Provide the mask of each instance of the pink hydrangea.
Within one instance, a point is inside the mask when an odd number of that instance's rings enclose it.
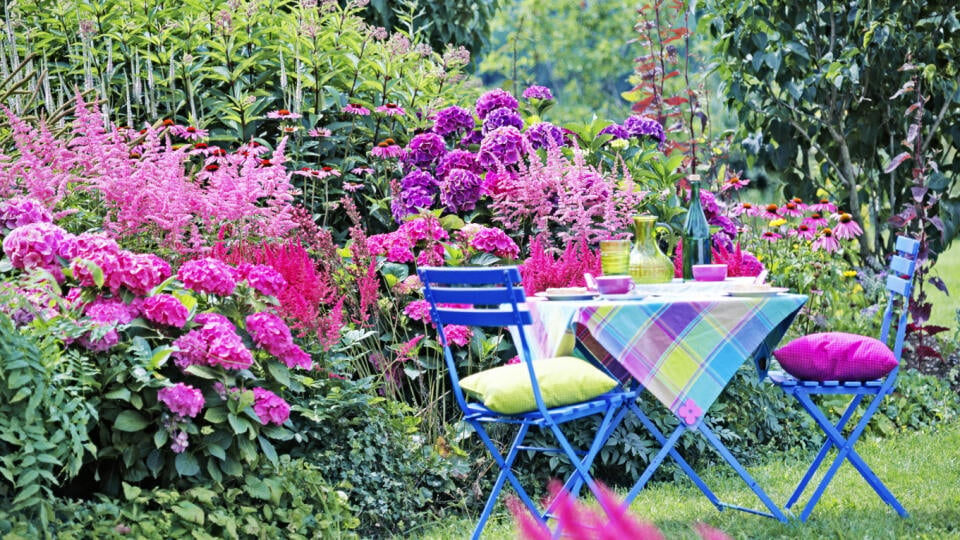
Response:
[[[430,303],[425,300],[416,300],[409,303],[404,309],[404,314],[414,320],[421,321],[425,323],[431,322],[430,307]]]
[[[502,258],[515,259],[519,256],[519,248],[515,242],[500,229],[496,228],[480,227],[476,232],[469,237],[468,244],[470,247],[479,251],[490,253]]]
[[[95,300],[85,308],[85,316],[99,322],[109,323],[128,324],[139,315],[139,311],[136,305],[128,304],[117,298],[101,298]]]
[[[294,346],[292,335],[288,326],[279,316],[268,312],[260,312],[246,316],[246,327],[256,345],[279,358],[291,347]]]
[[[13,230],[3,239],[2,245],[4,253],[8,256],[13,267],[22,270],[42,269],[53,273],[59,282],[63,280],[60,259],[69,259],[73,252],[73,236],[54,224],[46,222],[37,222],[24,225]]]
[[[413,250],[413,242],[405,235],[398,231],[391,233],[373,235],[367,238],[367,246],[371,253],[375,255],[385,256],[389,262],[403,263],[412,262],[416,259]]]
[[[199,292],[224,296],[230,296],[234,291],[236,283],[231,267],[225,263],[216,259],[208,257],[186,262],[180,269],[177,276],[184,284],[186,288]]]
[[[280,293],[286,288],[287,283],[283,276],[275,269],[271,266],[259,264],[255,264],[245,268],[244,277],[249,285],[263,295],[270,296],[279,297]]]
[[[222,315],[211,313],[200,314],[194,319],[201,327],[190,331],[172,343],[178,350],[172,354],[176,365],[182,369],[192,365],[201,365],[213,367],[220,366],[226,369],[245,369],[250,367],[254,361],[252,353],[246,348],[232,323]]]
[[[182,417],[188,417],[193,418],[197,416],[203,408],[205,403],[203,395],[201,391],[189,385],[182,383],[176,383],[175,385],[163,388],[158,391],[158,400],[166,405],[170,411]]]
[[[127,251],[122,251],[119,258],[122,266],[117,273],[119,278],[118,282],[124,286],[131,292],[140,296],[145,296],[155,287],[171,276],[171,269],[169,263],[154,254],[140,254]]]
[[[284,351],[280,358],[288,368],[302,367],[307,370],[312,369],[312,357],[295,344],[292,344],[288,349]]]
[[[255,400],[253,407],[256,414],[260,420],[264,425],[271,423],[280,425],[288,420],[290,412],[290,407],[284,400],[272,392],[259,387],[253,388]]]
[[[405,222],[399,227],[397,233],[407,237],[411,242],[416,243],[420,241],[439,241],[446,240],[450,237],[447,232],[442,226],[438,218],[431,216],[423,216]]]
[[[185,325],[189,313],[187,309],[179,299],[172,295],[166,294],[162,294],[154,296],[148,297],[143,300],[142,307],[142,312],[145,318],[150,321],[159,324],[177,328],[181,328]]]
[[[427,248],[423,249],[417,257],[417,262],[418,266],[441,266],[444,262],[446,252],[443,245],[438,243],[436,243]]]
[[[468,326],[450,324],[444,326],[444,334],[449,342],[462,347],[468,345],[473,336],[473,332]]]
[[[121,249],[115,241],[99,234],[85,233],[76,237],[74,244],[75,248],[75,258],[70,265],[74,276],[81,286],[88,287],[96,286],[92,271],[87,262],[92,263],[102,271],[105,285],[114,282],[119,288],[119,280],[112,277],[122,275],[121,271],[122,265],[120,258]]]
[[[49,223],[53,221],[52,216],[47,208],[41,203],[35,199],[27,197],[13,197],[0,203],[0,229],[4,229],[8,231],[24,225],[43,222]]]

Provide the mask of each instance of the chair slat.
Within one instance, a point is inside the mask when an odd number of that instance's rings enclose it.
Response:
[[[904,276],[913,276],[915,269],[916,261],[911,260],[898,255],[892,257],[889,266],[892,272]]]
[[[518,315],[512,311],[461,309],[438,308],[437,312],[440,324],[456,324],[468,326],[510,326],[518,324]],[[531,323],[530,313],[526,311],[519,311],[520,324],[526,325]]]
[[[901,236],[897,236],[895,249],[899,252],[915,257],[919,253],[920,243],[918,240],[912,238]]]
[[[909,296],[911,292],[912,280],[908,280],[894,275],[887,275],[886,288],[891,292],[904,296]]]
[[[519,285],[521,280],[519,272],[516,267],[501,267],[481,268],[473,267],[453,268],[423,267],[418,270],[422,280],[426,278],[431,284],[449,285],[453,284],[472,285],[489,285],[498,284],[502,285],[507,282]]]
[[[465,288],[431,287],[430,291],[433,301],[440,303],[446,303],[480,305],[494,305],[515,303],[522,303],[526,300],[522,288],[511,289],[490,287],[482,288]]]

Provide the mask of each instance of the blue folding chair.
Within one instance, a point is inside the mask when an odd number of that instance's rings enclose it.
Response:
[[[520,452],[563,454],[570,460],[575,469],[563,487],[575,496],[585,483],[602,504],[599,488],[589,472],[592,462],[626,412],[625,401],[633,396],[618,384],[614,389],[593,398],[567,405],[548,407],[535,371],[537,365],[552,359],[533,360],[523,327],[532,323],[530,313],[521,306],[525,300],[518,269],[514,267],[472,268],[426,268],[418,269],[425,297],[431,306],[431,317],[437,327],[455,398],[464,415],[464,420],[471,425],[499,467],[499,473],[471,538],[479,538],[507,481],[537,521],[547,527],[556,499],[549,501],[543,510],[535,504],[511,469]],[[531,410],[514,414],[504,414],[467,399],[461,386],[457,363],[452,354],[443,327],[451,324],[471,326],[512,328],[519,356],[526,367],[536,407]],[[585,451],[573,448],[560,426],[572,420],[600,414],[601,420],[591,444]],[[509,424],[518,426],[518,432],[506,452],[501,453],[487,431],[486,424]],[[531,446],[524,443],[531,427],[552,433],[557,443],[556,447]],[[449,308],[448,304],[470,305],[470,308]],[[608,512],[617,510],[609,507]]]
[[[899,368],[897,367],[883,378],[864,382],[852,381],[821,381],[800,380],[782,372],[771,372],[767,376],[787,394],[795,397],[826,434],[825,442],[808,470],[787,502],[786,510],[795,505],[831,449],[835,448],[839,451],[800,515],[800,521],[806,521],[840,466],[846,460],[856,469],[881,498],[903,518],[908,515],[905,509],[854,449],[854,445],[885,397],[893,391]],[[891,260],[885,285],[890,295],[882,323],[880,340],[888,345],[894,313],[899,312],[893,351],[899,365],[904,342],[909,303],[912,291],[912,284],[920,242],[910,238],[898,237],[896,241],[896,253]],[[813,401],[811,395],[853,395],[850,403],[835,425]],[[859,420],[846,438],[841,433],[866,396],[873,396]]]

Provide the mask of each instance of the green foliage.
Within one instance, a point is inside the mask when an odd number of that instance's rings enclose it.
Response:
[[[895,170],[903,160],[921,159],[927,150],[938,156],[939,175],[936,189],[942,190],[938,208],[943,222],[941,242],[948,242],[956,234],[960,220],[960,205],[945,187],[954,184],[959,165],[955,157],[960,144],[960,81],[955,60],[960,42],[957,6],[950,2],[914,0],[903,2],[880,1],[817,5],[817,9],[798,9],[789,1],[767,0],[760,2],[712,2],[703,23],[717,39],[716,49],[720,56],[716,72],[726,84],[726,105],[737,112],[740,140],[757,165],[781,172],[787,194],[809,199],[819,187],[836,197],[858,222],[870,225],[861,241],[862,250],[870,252],[888,251],[880,234],[884,223],[915,197],[907,167]],[[918,140],[922,151],[904,154],[901,142],[918,106],[924,109],[923,128],[906,136],[908,148]],[[898,98],[923,84],[922,96],[903,104]]]
[[[144,489],[128,484],[122,485],[122,496],[111,498],[101,495],[88,500],[51,499],[50,505],[55,516],[46,526],[40,527],[12,508],[0,509],[0,533],[6,538],[40,537],[44,532],[62,539],[101,538],[178,538],[189,537],[201,539],[282,538],[302,539],[356,537],[352,531],[358,523],[346,502],[344,493],[330,486],[316,468],[301,461],[284,457],[275,471],[264,471],[248,476],[241,485],[225,490],[212,485],[194,487],[186,490]]]

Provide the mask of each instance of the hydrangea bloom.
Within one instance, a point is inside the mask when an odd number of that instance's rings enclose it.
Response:
[[[231,295],[234,291],[236,283],[233,273],[229,265],[213,258],[207,257],[186,262],[180,269],[177,276],[184,284],[186,288],[199,292],[227,296]]]
[[[434,165],[446,153],[446,146],[443,138],[435,133],[426,132],[418,134],[411,139],[406,148],[405,162],[416,167],[424,168],[428,168]]]
[[[268,296],[278,297],[282,291],[286,288],[287,283],[283,276],[273,267],[268,265],[256,264],[245,268],[244,277],[249,285],[261,294]]]
[[[436,168],[436,177],[443,180],[453,169],[460,169],[470,171],[479,175],[482,171],[477,161],[477,156],[473,153],[466,150],[456,149],[448,152],[441,158]]]
[[[385,256],[389,262],[405,263],[413,262],[415,258],[413,251],[413,242],[405,235],[394,232],[385,234],[373,235],[367,238],[367,246],[372,255]]]
[[[623,126],[631,137],[649,137],[657,141],[659,146],[662,146],[666,140],[665,132],[663,126],[655,120],[641,116],[635,115],[628,118],[624,121]]]
[[[58,226],[48,222],[36,222],[21,226],[11,231],[3,240],[2,245],[4,253],[8,256],[13,267],[21,270],[42,269],[49,271],[56,277],[58,281],[62,281],[63,277],[59,260],[69,258],[74,252],[74,237]]]
[[[179,299],[172,295],[166,294],[161,294],[144,298],[141,308],[143,316],[148,320],[157,324],[171,326],[177,328],[182,328],[186,323],[189,313],[187,309]]]
[[[618,124],[610,124],[601,130],[597,135],[611,135],[615,139],[625,139],[629,138],[630,134],[627,129],[622,126]]]
[[[308,370],[312,368],[312,357],[295,344],[291,344],[291,345],[280,358],[288,368],[301,367]]]
[[[290,347],[294,346],[292,335],[288,326],[279,316],[268,312],[260,312],[246,316],[246,327],[256,345],[279,359]]]
[[[432,241],[440,241],[449,239],[449,235],[440,222],[436,217],[428,216],[424,216],[404,222],[400,227],[397,232],[405,235],[414,243],[425,240]]]
[[[182,417],[188,417],[193,418],[197,416],[203,408],[205,402],[201,391],[189,385],[182,383],[176,383],[175,385],[163,388],[158,391],[158,400],[166,405],[170,411]]]
[[[498,128],[506,126],[513,126],[519,130],[523,129],[524,125],[523,121],[519,114],[513,109],[502,107],[490,112],[482,124],[482,132],[484,135]]]
[[[501,229],[470,224],[460,231],[465,235],[467,244],[475,250],[490,253],[502,258],[516,259],[519,255],[519,248],[515,242]]]
[[[183,369],[191,365],[203,365],[212,367],[221,366],[226,369],[246,369],[253,364],[253,355],[244,345],[242,340],[229,320],[218,314],[208,313],[199,315],[194,319],[202,327],[190,331],[172,343],[179,350],[172,355],[176,364]]]
[[[525,89],[522,95],[523,98],[529,100],[534,99],[545,100],[543,101],[553,100],[554,98],[550,89],[546,87],[537,85],[532,85]]]
[[[493,169],[499,166],[509,167],[520,162],[525,152],[526,146],[523,136],[520,131],[510,125],[495,130],[484,136],[478,155],[478,161],[481,166],[488,169]]]
[[[98,352],[107,351],[119,342],[119,334],[115,326],[119,324],[123,325],[131,322],[139,313],[136,306],[127,304],[117,298],[104,298],[100,297],[85,307],[85,315],[98,324],[96,326],[109,328],[104,334],[95,337],[94,331],[85,333],[79,340],[80,344],[88,350]]]
[[[430,303],[425,300],[415,300],[406,305],[403,312],[409,317],[414,320],[428,323],[432,321],[430,313]]]
[[[437,181],[430,173],[417,169],[408,174],[400,183],[400,192],[393,200],[391,208],[395,219],[399,222],[406,216],[417,213],[421,209],[433,207],[434,200],[439,187]]]
[[[501,89],[494,89],[480,96],[476,103],[475,109],[477,114],[481,120],[485,120],[488,114],[493,110],[504,107],[515,110],[519,108],[519,103],[513,95]]]
[[[448,341],[451,343],[462,347],[468,345],[473,336],[473,332],[469,327],[461,325],[452,325],[444,325],[444,333]]]
[[[530,126],[524,134],[533,149],[548,148],[555,146],[563,146],[564,142],[562,128],[548,122],[540,122]]]
[[[480,177],[472,172],[461,169],[454,169],[447,176],[440,186],[440,202],[445,205],[448,211],[455,213],[473,210],[481,194],[481,187],[482,181]]]
[[[443,137],[445,137],[473,130],[475,126],[475,121],[473,116],[467,109],[457,106],[451,106],[437,112],[434,120],[433,132]]]
[[[281,398],[272,392],[256,386],[253,390],[255,399],[254,406],[254,411],[260,420],[265,425],[271,423],[280,425],[287,421],[289,417],[290,409],[289,405]]]
[[[118,259],[119,267],[117,272],[112,273],[109,282],[112,291],[116,292],[121,284],[136,295],[143,296],[147,295],[149,291],[171,276],[171,269],[169,263],[154,254],[140,254],[127,251],[120,251]]]
[[[0,228],[9,231],[24,225],[43,222],[50,223],[53,221],[52,216],[47,208],[41,203],[35,199],[28,197],[13,197],[0,203]]]

